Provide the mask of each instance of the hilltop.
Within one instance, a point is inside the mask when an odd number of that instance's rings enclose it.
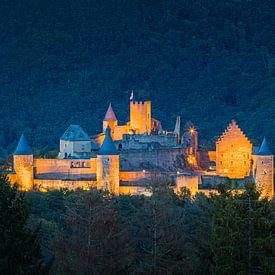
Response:
[[[154,117],[162,121],[164,128],[173,128],[177,114],[181,115],[184,122],[191,121],[196,125],[202,142],[207,145],[206,140],[214,141],[233,117],[252,141],[260,142],[265,135],[275,153],[275,107],[274,84],[275,71],[274,4],[271,0],[257,1],[217,0],[197,1],[191,0],[181,1],[107,0],[101,1],[89,0],[50,0],[44,1],[28,0],[2,0],[0,6],[0,126],[0,148],[12,150],[17,142],[20,135],[23,131],[33,147],[46,150],[56,147],[62,134],[71,123],[80,125],[89,133],[99,132],[109,102],[112,101],[114,109],[120,121],[127,120],[129,95],[133,89],[137,98],[152,100]]]

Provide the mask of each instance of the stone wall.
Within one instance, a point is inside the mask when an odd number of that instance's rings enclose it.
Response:
[[[175,171],[187,169],[188,167],[186,160],[186,155],[187,149],[183,148],[157,148],[159,149],[145,150],[123,150],[120,155],[120,163],[122,171],[131,171],[150,170],[171,171]]]
[[[14,169],[16,173],[16,182],[20,187],[23,191],[28,191],[33,189],[33,170],[34,172],[33,165],[33,155],[14,155],[13,157]]]
[[[135,149],[147,149],[159,147],[177,147],[178,145],[178,140],[177,136],[171,134],[169,135],[165,134],[161,135],[150,135],[145,134],[141,135],[124,135],[122,141],[116,142],[116,145],[124,150]]]
[[[92,159],[85,160],[63,159],[35,159],[34,162],[34,167],[35,175],[50,173],[64,173],[69,175],[72,174],[95,174],[97,169],[96,167],[97,165],[96,158],[92,158]]]
[[[209,168],[210,162],[215,162],[216,164],[216,151],[198,151],[197,154],[197,160],[199,167],[200,167],[204,170],[208,170]]]
[[[262,192],[262,196],[267,196],[270,200],[274,195],[274,159],[273,155],[253,155],[253,165],[252,170],[255,181],[256,186],[258,190]]]
[[[74,190],[79,188],[80,189],[88,190],[94,187],[96,187],[96,181],[76,181],[60,180],[40,179],[34,179],[34,189],[42,191],[54,190],[65,189]]]
[[[199,180],[199,176],[196,175],[192,176],[182,175],[178,175],[176,179],[176,186],[174,189],[175,192],[178,193],[180,192],[183,187],[185,187],[189,189],[191,193],[192,196],[196,194],[198,192]]]

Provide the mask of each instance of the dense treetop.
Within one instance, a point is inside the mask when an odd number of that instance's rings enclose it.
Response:
[[[101,122],[111,100],[118,119],[123,123],[128,117],[128,100],[131,89],[135,91],[136,99],[151,99],[153,103],[153,116],[163,122],[164,128],[172,129],[177,115],[181,113],[183,122],[191,121],[198,127],[201,140],[213,140],[220,134],[233,117],[250,139],[259,145],[264,134],[275,152],[275,107],[274,84],[275,70],[274,1],[268,0],[196,0],[147,1],[143,0],[106,0],[102,1],[90,0],[2,0],[0,6],[0,126],[0,148],[12,150],[23,131],[32,145],[37,148],[50,149],[56,147],[60,137],[70,123],[79,124],[90,134],[101,130]]]

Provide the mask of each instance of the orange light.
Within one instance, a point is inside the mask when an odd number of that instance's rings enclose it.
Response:
[[[194,128],[190,128],[189,130],[191,135],[195,132],[195,129]]]

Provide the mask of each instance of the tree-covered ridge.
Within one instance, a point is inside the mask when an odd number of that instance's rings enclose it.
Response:
[[[251,140],[259,143],[265,134],[275,152],[275,112],[274,79],[275,75],[274,46],[274,1],[205,0],[199,1],[187,0],[169,1],[111,0],[97,1],[91,0],[69,1],[2,0],[0,6],[0,82],[1,88],[0,99],[0,147],[9,149],[15,145],[23,130],[34,147],[48,149],[57,146],[59,138],[70,123],[79,124],[89,133],[99,131],[109,101],[112,101],[117,117],[124,122],[128,116],[128,98],[132,88],[139,99],[152,99],[154,117],[162,121],[164,128],[173,128],[177,114],[182,114],[182,121],[192,121],[198,127],[201,139],[213,139],[220,134],[233,117]]]

